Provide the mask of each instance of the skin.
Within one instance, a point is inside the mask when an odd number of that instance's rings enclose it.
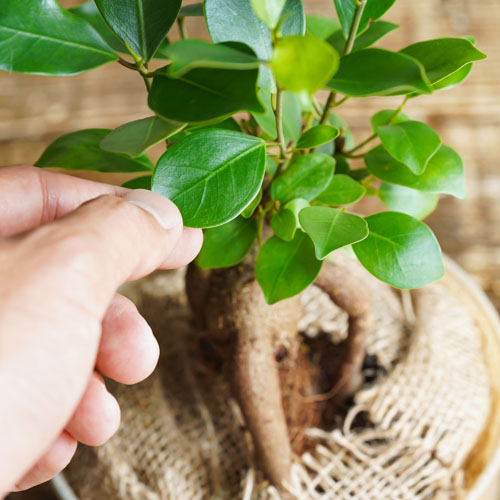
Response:
[[[202,243],[201,231],[183,227],[181,216],[174,204],[156,193],[133,191],[79,179],[30,167],[6,167],[0,169],[0,278],[0,444],[0,498],[12,491],[26,489],[52,478],[70,462],[79,442],[93,446],[101,445],[113,435],[119,426],[120,414],[118,403],[106,389],[102,375],[126,384],[138,383],[152,373],[158,358],[158,346],[148,325],[131,302],[115,291],[125,281],[142,277],[159,268],[170,269],[185,265],[197,255]]]

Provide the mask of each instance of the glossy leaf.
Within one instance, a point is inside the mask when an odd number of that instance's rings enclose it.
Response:
[[[375,48],[367,48],[342,57],[339,68],[333,79],[326,85],[332,90],[339,91],[348,96],[359,97],[379,95],[390,95],[398,93],[407,93],[415,91],[422,93],[430,93],[431,91],[422,66],[414,59],[401,53]]]
[[[405,289],[421,287],[439,279],[443,276],[444,272],[440,247],[432,231],[423,223],[408,215],[395,212],[384,212],[366,217],[370,233],[368,237],[362,241],[353,245],[353,250],[363,266],[371,273],[379,279],[395,287]]]
[[[439,199],[439,195],[435,193],[425,192],[398,185],[383,183],[378,192],[379,197],[388,208],[393,211],[400,212],[410,215],[420,220],[426,217],[435,210]]]
[[[358,29],[358,34],[366,30],[369,22],[378,20],[394,4],[395,0],[367,0],[360,22]],[[335,5],[345,39],[348,38],[355,15],[356,11],[356,3],[352,0],[335,0]]]
[[[333,140],[339,135],[339,130],[335,127],[327,125],[318,125],[311,128],[304,132],[297,142],[296,149],[307,149],[314,148],[321,145]]]
[[[283,129],[286,143],[292,140],[296,141],[299,137],[301,133],[301,111],[299,102],[296,95],[291,92],[284,92],[283,97]],[[277,135],[276,124],[276,118],[271,103],[271,95],[266,89],[260,89],[258,93],[259,99],[264,108],[264,112],[260,113],[251,113],[259,125],[270,139],[276,139]]]
[[[221,225],[233,219],[243,211],[256,196],[261,186],[265,171],[265,143],[258,138],[229,130],[213,129],[198,132],[187,137],[168,150],[159,160],[153,176],[153,190],[169,198],[179,207],[186,226],[206,228]]]
[[[112,61],[117,61],[118,57],[112,49],[86,21],[59,6],[56,0],[3,0],[0,11],[0,70],[21,73],[64,76],[73,75],[92,69]]]
[[[140,156],[151,147],[173,135],[183,129],[185,125],[178,122],[166,121],[155,116],[138,120],[120,126],[104,137],[100,144],[103,150],[127,154],[133,157]]]
[[[356,38],[351,53],[369,47],[373,45],[388,34],[399,27],[397,24],[381,20],[369,23],[367,30]],[[338,30],[331,34],[327,41],[340,53],[342,53],[346,41],[340,28]]]
[[[99,146],[104,137],[109,134],[110,129],[87,129],[64,135],[55,140],[45,151],[34,165],[41,167],[57,167],[72,170],[89,170],[103,172],[133,172],[150,171],[154,167],[146,154],[133,159],[128,155],[105,151]]]
[[[259,59],[269,61],[272,56],[271,36],[268,27],[258,19],[253,10],[249,0],[205,0],[205,14],[208,30],[213,41],[217,43],[231,41],[235,41],[244,43],[253,49]],[[305,18],[301,0],[287,0],[282,16],[287,16],[282,27],[282,35],[302,35],[305,31]],[[274,79],[269,68],[262,66],[259,81],[259,85],[273,92],[276,90]]]
[[[315,246],[316,257],[321,260],[325,258],[332,252],[337,249],[354,243],[362,240],[368,236],[368,226],[364,219],[360,217],[334,208],[314,206],[302,209],[299,214],[300,223],[305,232],[310,236]]]
[[[171,62],[167,69],[167,74],[175,79],[183,76],[190,71],[197,68],[207,68],[230,69],[245,70],[259,68],[260,62],[253,53],[249,53],[236,48],[235,44],[212,44],[201,40],[193,39],[181,40],[168,46],[166,53]]]
[[[339,63],[339,57],[336,51],[326,42],[311,35],[304,36],[291,36],[282,38],[276,43],[272,57],[271,66],[277,82],[281,88],[297,92],[305,91],[310,94],[314,93],[325,85],[337,70]]]
[[[256,96],[256,84],[258,76],[258,70],[225,70],[204,68],[191,71],[180,78],[170,78],[165,69],[155,72],[152,86],[148,100],[150,108],[157,114],[166,119],[183,122],[201,122],[231,115],[238,111],[246,110],[259,112],[263,108]]]
[[[137,177],[133,179],[122,184],[122,187],[129,189],[142,189],[151,190],[152,175],[148,175],[146,176]]]
[[[469,75],[472,69],[473,64],[471,63],[464,65],[464,66],[454,73],[442,79],[438,82],[432,85],[433,90],[439,90],[453,87],[463,82]]]
[[[263,192],[261,188],[258,193],[248,206],[242,211],[241,216],[245,218],[250,218],[261,201],[262,200]]]
[[[465,198],[465,185],[463,164],[459,155],[450,147],[442,145],[429,162],[424,172],[420,175],[415,175],[403,164],[394,159],[381,145],[369,152],[365,158],[366,166],[371,173],[380,179],[389,183],[401,185],[422,191],[451,194],[459,198]]]
[[[480,51],[468,40],[461,38],[441,38],[415,43],[405,48],[400,52],[412,57],[420,62],[425,69],[427,77],[432,84],[436,84],[445,78],[453,74],[469,63],[486,58],[486,55]]]
[[[311,35],[326,40],[332,36],[336,32],[340,30],[340,26],[338,22],[331,18],[325,17],[320,15],[316,15],[312,14],[306,16],[306,32]]]
[[[337,174],[336,173],[327,187],[316,199],[316,201],[330,205],[340,206],[353,203],[361,199],[366,194],[366,189],[361,185],[349,176],[344,174]]]
[[[403,163],[414,173],[418,175],[424,171],[430,158],[436,153],[441,144],[441,140],[437,133],[430,126],[423,122],[417,121],[404,121],[399,123],[387,126],[380,126],[377,130],[378,135],[387,152],[397,160]]]
[[[312,200],[322,192],[329,185],[335,169],[335,160],[330,156],[320,153],[312,153],[297,157],[290,165],[273,183],[271,187],[272,198],[284,204],[295,198],[302,198],[308,201]]]
[[[296,232],[300,227],[299,214],[302,209],[309,206],[309,202],[301,198],[297,198],[289,202],[278,212],[271,218],[271,227],[276,235],[285,241],[291,241],[295,236]]]
[[[250,0],[254,11],[258,18],[266,25],[273,30],[279,22],[286,0]]]
[[[191,133],[196,131],[212,129],[220,129],[231,130],[241,132],[241,128],[237,121],[233,118],[228,118],[222,120],[218,119],[212,122],[206,124],[198,125],[189,125],[186,129],[186,131]]]
[[[204,15],[203,3],[198,3],[184,6],[180,9],[179,13],[179,17],[186,17],[190,16],[199,17]]]
[[[372,129],[376,134],[378,127],[386,125],[392,120],[392,124],[398,124],[412,119],[409,116],[401,112],[400,111],[394,119],[393,118],[397,110],[387,109],[378,112],[372,116],[371,121],[371,125]]]
[[[204,240],[202,249],[196,261],[199,266],[203,269],[222,268],[231,267],[241,262],[251,249],[257,236],[257,224],[255,220],[239,217],[221,226],[209,229],[204,232]]]
[[[314,246],[310,238],[303,231],[298,231],[292,241],[286,242],[275,236],[271,237],[262,247],[257,258],[255,269],[256,278],[262,289],[267,303],[272,304],[289,297],[296,295],[302,291],[315,280],[321,268],[321,262],[315,258]]]
[[[174,23],[181,6],[181,0],[122,0],[118,3],[114,0],[94,0],[105,21],[119,38],[127,44],[135,53],[146,61],[151,59]]]

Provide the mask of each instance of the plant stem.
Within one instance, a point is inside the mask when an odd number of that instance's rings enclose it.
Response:
[[[132,69],[138,71],[141,75],[145,83],[148,93],[151,88],[151,83],[150,79],[153,77],[153,73],[149,72],[147,64],[143,60],[140,56],[135,53],[125,41],[125,44],[130,54],[135,61],[135,65],[132,64],[120,58],[118,62],[127,68]]]
[[[342,56],[348,55],[352,51],[355,41],[362,16],[367,0],[354,0],[356,5],[356,10],[352,25],[347,39],[342,52]],[[334,105],[336,92],[332,91],[329,96],[326,103],[320,122],[320,124],[324,124],[327,122],[330,112],[332,106]],[[340,104],[345,100],[340,100],[339,103]]]
[[[179,29],[180,35],[182,40],[184,40],[189,37],[188,36],[187,29],[185,25],[185,17],[179,17],[177,18],[177,22]]]
[[[275,115],[276,119],[277,139],[279,144],[280,152],[280,157],[283,163],[287,156],[286,145],[284,136],[283,125],[283,91],[278,87],[276,98],[276,108]]]

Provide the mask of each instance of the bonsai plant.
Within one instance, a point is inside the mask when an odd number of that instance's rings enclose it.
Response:
[[[205,242],[196,266],[187,271],[187,288],[196,323],[225,348],[221,356],[230,366],[235,390],[263,472],[278,489],[285,490],[294,454],[300,454],[307,445],[302,430],[322,422],[321,412],[330,412],[354,391],[364,358],[365,336],[372,326],[371,300],[348,266],[335,265],[339,249],[348,249],[371,274],[394,287],[404,289],[421,287],[442,277],[444,271],[437,239],[421,220],[435,209],[440,193],[465,197],[463,164],[458,154],[428,125],[402,113],[408,101],[461,83],[469,74],[473,62],[485,58],[470,38],[442,38],[415,43],[397,52],[371,47],[399,26],[380,19],[396,0],[335,0],[331,11],[338,19],[305,14],[301,0],[211,0],[181,7],[181,0],[95,0],[66,11],[53,0],[5,0],[0,16],[0,68],[10,72],[64,76],[77,74],[115,61],[143,79],[152,116],[122,125],[115,130],[93,129],[69,133],[54,141],[36,162],[37,166],[143,174],[125,186],[152,189],[176,202],[187,226],[205,228]],[[304,353],[298,327],[300,312],[299,294],[314,282],[350,315],[349,330],[341,361],[318,401],[297,397],[308,380],[313,386],[318,369]],[[369,96],[402,96],[397,109],[383,109],[370,118],[373,134],[356,144],[348,126],[335,112],[345,101]],[[365,196],[378,196],[390,210],[364,217],[356,215],[349,207]],[[188,38],[186,20],[191,16],[204,16],[212,42]],[[154,167],[145,151],[162,141],[167,149]],[[176,21],[182,39],[173,43],[166,37]],[[315,93],[329,91],[324,106]]]

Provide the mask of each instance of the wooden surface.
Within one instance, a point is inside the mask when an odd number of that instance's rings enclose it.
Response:
[[[445,196],[436,212],[428,221],[438,236],[444,250],[474,276],[491,297],[496,306],[500,308],[500,72],[500,0],[398,0],[385,19],[403,25],[401,29],[390,34],[381,45],[388,48],[399,49],[412,42],[443,36],[460,36],[472,33],[477,39],[477,46],[488,55],[489,59],[476,65],[467,82],[458,87],[411,101],[405,111],[414,118],[426,121],[438,130],[444,142],[457,150],[463,158],[466,169],[468,196],[464,202]],[[0,165],[33,163],[49,143],[59,135],[79,129],[92,127],[107,128],[150,115],[145,100],[144,84],[139,76],[115,63],[76,77],[62,78],[0,74]],[[369,134],[369,117],[378,110],[399,105],[400,98],[349,100],[338,113],[349,122],[357,138],[362,139]],[[305,0],[307,13],[333,13],[333,2],[329,0]],[[197,36],[206,37],[200,19],[187,25]],[[49,498],[41,492],[37,499]]]

